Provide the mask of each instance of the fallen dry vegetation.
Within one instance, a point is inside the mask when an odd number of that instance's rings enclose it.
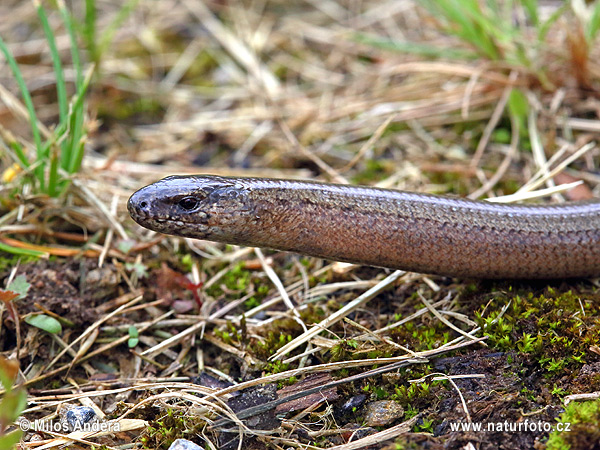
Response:
[[[600,448],[600,299],[597,280],[556,281],[552,283],[476,282],[346,265],[279,252],[263,251],[157,235],[131,222],[124,205],[133,190],[167,175],[201,173],[316,179],[481,198],[515,194],[520,199],[539,189],[574,200],[598,197],[599,49],[584,40],[577,12],[563,11],[539,47],[522,40],[515,49],[498,37],[498,58],[492,59],[444,31],[445,21],[415,1],[204,2],[193,0],[163,0],[133,4],[125,13],[112,2],[97,1],[95,23],[99,49],[84,39],[84,10],[72,10],[90,85],[86,94],[85,149],[81,169],[67,176],[63,191],[56,196],[37,190],[30,171],[15,166],[15,141],[32,153],[34,146],[27,111],[6,60],[0,60],[0,124],[3,166],[1,244],[4,284],[0,340],[3,357],[20,362],[16,384],[26,388],[28,404],[20,417],[60,422],[74,406],[90,408],[101,422],[115,427],[101,434],[28,430],[21,436],[21,448],[52,448],[68,444],[72,448],[167,448],[177,438],[186,438],[206,448],[472,448],[485,449]],[[52,58],[33,2],[5,1],[0,7],[0,35],[21,69],[31,95],[43,137],[53,135],[59,112]],[[45,5],[71,97],[76,79],[67,32],[58,10]],[[549,443],[549,430],[455,431],[456,423],[554,424],[572,422],[571,431]],[[530,40],[538,30],[527,22],[519,2],[513,14]],[[54,332],[31,318],[53,317],[62,327]],[[528,67],[507,57],[526,52],[537,65]],[[546,18],[560,6],[549,2],[538,7]],[[584,181],[571,191],[553,186]],[[11,430],[10,420],[1,419],[0,432]],[[5,372],[17,369],[3,361]]]

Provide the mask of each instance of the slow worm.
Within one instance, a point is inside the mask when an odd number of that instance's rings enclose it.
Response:
[[[375,188],[288,180],[207,176],[171,176],[138,190],[129,199],[128,208],[132,218],[142,226],[163,233],[240,245],[284,250],[333,260],[426,273],[469,278],[539,279],[600,276],[600,202],[584,202],[555,205],[510,205]]]

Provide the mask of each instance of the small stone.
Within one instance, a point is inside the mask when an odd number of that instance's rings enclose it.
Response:
[[[170,446],[168,450],[203,450],[203,448],[191,441],[184,439],[176,439]]]
[[[345,413],[352,412],[359,408],[363,405],[367,398],[367,394],[357,394],[350,398],[341,406],[341,410]]]
[[[116,272],[111,268],[96,268],[88,272],[86,276],[83,290],[84,294],[88,295],[93,299],[99,300],[110,296],[114,294],[118,288],[119,278]]]
[[[335,407],[333,411],[334,417],[337,421],[345,422],[357,416],[358,415],[362,416],[363,412],[362,408],[368,398],[368,395],[362,393],[353,396],[348,399],[342,404]]]
[[[75,407],[67,411],[65,415],[70,430],[82,429],[84,425],[92,421],[96,416],[95,410],[89,407],[78,406],[80,407]]]
[[[365,426],[384,426],[395,420],[404,417],[404,411],[401,405],[397,402],[393,401],[384,400],[382,401],[377,401],[369,403],[366,407],[365,422]]]

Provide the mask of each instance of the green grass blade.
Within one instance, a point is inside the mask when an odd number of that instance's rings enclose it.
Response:
[[[96,0],[85,0],[85,14],[82,32],[82,36],[84,40],[92,62],[98,66],[100,62],[100,53],[96,37],[96,25],[97,21],[96,16]]]
[[[42,146],[40,133],[37,127],[37,118],[32,99],[17,63],[13,56],[11,54],[5,42],[4,42],[0,36],[0,50],[4,55],[18,84],[24,102],[28,112],[31,129],[37,153],[37,159],[42,160],[45,156],[42,151]],[[37,178],[41,189],[44,190],[44,169],[43,165],[38,165],[34,170],[35,177]]]
[[[64,72],[56,43],[55,36],[51,28],[45,10],[39,2],[36,6],[38,17],[41,23],[49,48],[54,70],[56,83],[57,98],[59,109],[59,122],[63,122],[67,120],[68,112],[68,104],[66,88],[66,83],[64,77]],[[56,186],[58,174],[56,165],[57,163],[57,155],[53,154],[50,158],[50,169],[48,175],[47,189],[50,196],[56,196]],[[61,150],[60,154],[65,158],[65,167],[70,157],[70,148],[68,140],[61,142]]]
[[[76,73],[76,85],[79,86],[83,81],[83,74],[80,55],[72,19],[70,14],[63,0],[59,0],[58,3],[59,11],[61,15],[70,40],[70,45],[72,62]]]
[[[69,119],[70,141],[71,150],[69,156],[70,156],[65,167],[63,167],[68,173],[73,173],[79,170],[79,167],[72,163],[72,161],[82,158],[83,155],[78,154],[83,151],[79,143],[86,137],[86,131],[84,127],[85,112],[82,104],[80,108],[74,109]]]
[[[36,250],[21,248],[14,247],[0,242],[0,251],[3,251],[12,254],[25,256],[42,257],[46,256],[48,253]]]
[[[68,151],[61,154],[61,169],[68,171],[72,160],[78,156],[73,154],[79,152],[79,143],[85,133],[84,126],[84,122],[85,108],[83,102],[69,115],[69,135],[66,144]],[[63,0],[59,0],[58,3],[59,10],[69,37],[72,61],[76,74],[75,85],[78,93],[84,81],[78,45],[71,16],[65,5]]]
[[[539,24],[538,5],[538,0],[520,0],[529,18],[532,22],[537,29]]]
[[[23,434],[23,431],[19,429],[14,430],[1,436],[0,437],[0,450],[11,450],[15,449],[21,438]]]
[[[10,148],[12,149],[17,157],[21,164],[22,168],[27,169],[30,165],[20,143],[19,143],[15,141],[8,143]]]
[[[76,111],[82,111],[76,118],[78,120],[83,120],[84,110],[83,106],[86,94],[91,81],[92,76],[94,72],[94,67],[92,66],[88,71],[85,77],[71,106],[71,115]],[[78,142],[73,142],[75,151],[71,153],[71,158],[67,171],[71,173],[77,172],[80,168],[84,152],[84,147],[83,143],[84,135],[80,135]]]
[[[56,79],[57,98],[59,107],[60,121],[65,120],[67,113],[67,101],[66,86],[64,78],[64,73],[54,34],[51,28],[45,11],[41,4],[37,4],[36,7],[39,19],[41,23],[47,41],[49,46],[50,53],[53,63],[54,71]]]
[[[52,197],[56,196],[58,192],[59,176],[58,172],[59,164],[59,156],[57,153],[56,145],[53,145],[54,149],[50,158],[50,166],[48,178],[48,194]]]
[[[82,162],[84,154],[85,148],[84,144],[84,140],[82,140],[74,153],[73,154],[73,159],[70,166],[70,173],[74,173],[78,171],[80,169]]]
[[[353,37],[355,41],[379,48],[392,51],[418,55],[433,58],[444,58],[470,60],[477,58],[477,54],[468,50],[446,47],[442,48],[435,46],[410,42],[401,42],[376,36],[371,36],[367,34],[357,34]]]
[[[446,21],[446,30],[477,49],[484,55],[490,59],[495,60],[499,59],[500,54],[496,45],[492,38],[499,33],[495,28],[494,21],[488,19],[481,10],[479,4],[476,0],[434,0],[425,2],[432,13],[442,14]]]
[[[585,31],[586,38],[587,42],[591,45],[595,39],[600,28],[600,1],[596,1],[590,18]]]
[[[547,34],[554,23],[568,10],[569,6],[569,2],[565,2],[565,3],[555,10],[548,19],[541,24],[538,29],[538,41],[541,42],[545,41]]]
[[[477,32],[471,44],[483,49],[485,55],[494,60],[499,59],[504,56],[507,50],[503,51],[503,47],[511,48],[517,34],[517,30],[512,23],[512,19],[510,12],[506,13],[498,8],[490,8],[486,11],[482,10],[478,3],[475,4],[470,12],[471,21],[473,22],[473,27]],[[460,5],[459,1],[456,5]],[[501,42],[503,46],[499,45]]]
[[[527,123],[529,112],[530,107],[527,98],[523,92],[516,88],[511,90],[508,101],[508,107],[509,113],[514,119],[515,123],[517,123],[520,130],[527,130]]]
[[[140,0],[129,0],[123,4],[123,5],[110,25],[103,31],[98,47],[99,59],[106,50],[112,41],[114,35],[119,28],[135,8]]]
[[[26,155],[22,144],[16,140],[14,136],[7,130],[5,130],[0,124],[0,136],[3,140],[14,153],[16,157],[16,161],[18,161],[23,169],[27,170],[31,165]]]

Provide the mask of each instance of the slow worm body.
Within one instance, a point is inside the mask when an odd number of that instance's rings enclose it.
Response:
[[[206,176],[172,176],[140,189],[129,198],[128,208],[132,218],[142,226],[163,233],[240,245],[270,248],[341,261],[434,274],[472,278],[560,278],[600,276],[600,202],[568,203],[554,206],[508,205],[384,189],[287,180]]]

